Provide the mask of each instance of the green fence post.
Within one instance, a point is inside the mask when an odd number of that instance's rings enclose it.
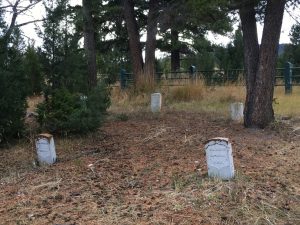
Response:
[[[286,62],[285,65],[284,73],[285,81],[285,94],[291,94],[292,92],[292,69],[293,65],[289,62]]]
[[[196,77],[196,67],[193,65],[192,64],[189,68],[190,78],[192,81],[192,83],[194,83],[196,79],[195,75]]]
[[[121,69],[120,74],[120,86],[121,90],[124,90],[126,87],[126,70],[125,69]]]

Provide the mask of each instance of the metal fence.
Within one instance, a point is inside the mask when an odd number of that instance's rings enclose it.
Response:
[[[189,71],[180,71],[164,73],[160,72],[156,73],[155,80],[158,83],[162,86],[183,86],[188,84],[200,82],[204,82],[205,84],[210,86],[215,85],[223,85],[228,83],[232,83],[242,85],[244,85],[244,70],[199,70],[192,73]],[[121,88],[125,88],[133,84],[133,73],[127,73],[126,71],[122,70],[120,74],[120,84]]]
[[[245,69],[219,70],[197,70],[191,67],[189,70],[185,71],[164,73],[160,72],[156,74],[155,79],[158,84],[162,86],[183,86],[189,84],[196,84],[199,82],[201,82],[208,86],[225,85],[229,84],[234,85],[238,85],[242,86],[245,85]],[[277,68],[275,78],[275,86],[285,86],[286,93],[292,93],[292,86],[300,86],[300,67],[295,67],[290,63],[286,63],[284,68]],[[124,70],[121,70],[120,77],[120,87],[123,89],[128,87],[133,84],[133,73],[128,73]]]

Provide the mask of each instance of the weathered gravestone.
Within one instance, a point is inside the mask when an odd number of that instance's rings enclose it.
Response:
[[[162,98],[161,93],[155,93],[151,94],[151,110],[153,113],[158,112],[162,111],[161,110],[161,106]]]
[[[235,102],[235,103],[230,104],[230,111],[231,119],[234,121],[238,121],[236,122],[243,120],[243,115],[244,107],[243,103],[239,102]]]
[[[216,138],[210,139],[205,146],[206,157],[208,170],[208,176],[210,177],[214,177],[219,178],[223,180],[228,180],[234,177],[234,168],[232,152],[232,148],[231,144],[227,138],[222,138],[218,137]]]
[[[40,164],[51,164],[55,163],[56,159],[56,154],[54,140],[52,135],[50,134],[39,134],[37,137],[36,141],[36,145],[38,160]]]

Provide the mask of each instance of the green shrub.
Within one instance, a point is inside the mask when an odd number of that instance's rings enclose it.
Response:
[[[38,117],[38,121],[43,129],[49,132],[64,134],[73,133],[83,133],[97,129],[100,125],[104,118],[105,113],[110,104],[109,92],[104,85],[100,85],[92,90],[87,96],[76,93],[71,93],[66,89],[55,90],[48,100],[38,105],[37,109]]]
[[[27,90],[25,78],[21,69],[19,65],[21,64],[20,60],[12,58],[12,62],[10,62],[5,65],[4,64],[0,65],[0,144],[8,141],[13,138],[20,137],[24,130],[24,119],[26,111],[26,98]],[[3,62],[0,58],[0,63]]]

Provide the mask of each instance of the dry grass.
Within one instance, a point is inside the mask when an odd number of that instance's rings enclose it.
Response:
[[[275,90],[274,96],[275,100],[274,105],[274,109],[276,114],[281,115],[295,117],[299,117],[300,115],[300,106],[299,108],[300,102],[300,87],[293,87],[293,93],[289,95],[285,95],[284,91],[284,87],[277,87]]]
[[[163,97],[163,106],[169,108],[177,110],[183,110],[214,113],[227,115],[228,111],[228,105],[233,102],[244,102],[246,93],[245,92],[245,86],[235,86],[231,85],[211,87],[206,87],[203,82],[198,80],[196,84],[188,84],[184,86],[177,86],[156,88],[154,90],[162,93]],[[131,90],[122,91],[117,87],[112,89],[112,106],[110,107],[110,111],[119,113],[138,112],[148,110],[150,103],[150,94],[146,92],[138,95]],[[275,114],[282,116],[295,117],[300,117],[300,107],[296,107],[300,104],[300,87],[293,87],[293,93],[289,95],[285,95],[284,91],[284,87],[276,87],[274,95],[274,108]],[[34,112],[37,104],[43,101],[43,97],[39,96],[29,97],[27,101],[28,105],[27,112]]]
[[[184,86],[164,87],[153,89],[162,93],[163,97],[163,106],[171,109],[204,112],[215,113],[227,115],[228,111],[228,105],[233,102],[245,102],[245,86],[235,86],[231,85],[211,87],[206,87],[203,82],[198,80],[196,84],[189,84]],[[110,111],[119,113],[138,112],[148,110],[150,103],[150,94],[148,93],[137,94],[130,90],[122,91],[117,87],[112,89],[112,106],[110,107]],[[296,107],[300,104],[300,87],[293,87],[293,93],[289,95],[285,95],[284,91],[284,87],[276,87],[274,95],[274,108],[275,114],[283,116],[296,117],[300,117],[300,107]],[[43,101],[43,97],[39,96],[29,97],[27,101],[28,105],[27,112],[34,112],[37,104]]]
[[[150,94],[137,95],[129,91],[121,92],[118,87],[112,90],[112,104],[110,111],[119,115],[118,119],[108,121],[99,131],[85,136],[55,137],[56,148],[59,162],[50,168],[35,167],[32,163],[35,158],[34,136],[24,140],[14,147],[2,151],[0,167],[1,171],[0,180],[2,187],[0,194],[3,203],[0,207],[0,224],[67,224],[209,224],[297,224],[299,220],[299,201],[298,150],[300,144],[296,138],[293,143],[288,141],[286,137],[282,138],[273,130],[256,131],[242,128],[242,125],[230,123],[219,117],[210,118],[212,114],[227,115],[229,103],[237,101],[243,102],[245,97],[245,88],[241,86],[229,86],[209,88],[200,83],[179,87],[166,87],[159,89],[163,96],[163,113],[156,117],[149,113]],[[207,177],[205,158],[201,151],[204,141],[213,136],[228,136],[234,145],[234,157],[237,174],[234,180],[225,182]],[[276,88],[275,97],[278,104],[274,104],[276,113],[296,116],[300,114],[298,107],[300,89],[296,88],[291,96],[285,96],[282,88]],[[31,98],[29,102],[30,111],[34,109],[36,104],[43,99]]]
[[[145,111],[145,109],[150,108],[149,103],[150,105],[150,93],[145,93],[137,94],[132,90],[128,90],[122,91],[117,87],[112,89],[111,94],[111,101],[112,103],[110,108],[109,111],[119,113],[127,113]],[[158,89],[155,91],[159,91]]]
[[[169,92],[171,93],[168,97],[171,109],[180,110],[186,110],[191,111],[204,112],[228,116],[228,107],[230,103],[239,101],[243,102],[245,97],[244,87],[238,86],[230,86],[210,87],[206,87],[203,85],[197,86],[188,87],[177,87],[173,89],[175,89],[175,93],[182,92],[186,91],[192,94],[197,93],[193,96],[189,97],[189,100],[180,101],[176,98],[174,98],[172,94],[172,90]],[[198,88],[198,92],[194,90]]]
[[[168,108],[172,110],[184,110],[191,111],[215,113],[227,115],[228,111],[228,104],[237,101],[244,101],[245,92],[244,91],[244,87],[236,86],[212,87],[208,87],[204,86],[203,82],[199,82],[196,84],[190,84],[183,86],[175,87],[177,86],[163,87],[155,91],[161,92],[163,97],[163,101],[162,103],[164,108]],[[141,112],[148,111],[150,107],[150,94],[145,93],[138,95],[135,94],[129,90],[125,91],[121,91],[117,88],[112,90],[112,105],[109,110],[116,113],[133,112]]]
[[[163,94],[163,101],[162,103],[164,108],[168,108],[174,110],[183,110],[201,112],[215,113],[221,115],[228,116],[228,107],[231,102],[245,102],[246,91],[244,86],[225,85],[225,86],[208,87],[204,86],[203,82],[199,82],[196,84],[190,84],[183,86],[162,87],[155,89]],[[149,110],[150,100],[150,94],[144,94],[137,95],[130,91],[120,91],[119,88],[115,88],[112,93],[112,106],[109,111],[120,113],[129,112],[140,112]],[[295,117],[300,117],[300,107],[296,107],[300,104],[300,87],[294,87],[292,95],[285,95],[284,91],[284,87],[276,87],[274,95],[274,110],[276,115]]]
[[[178,87],[170,89],[168,98],[172,101],[178,102],[183,101],[199,101],[203,99],[205,90],[204,85],[200,84],[189,84],[191,85],[187,85],[180,87]]]
[[[213,89],[203,89],[201,99],[182,101],[172,98],[172,94],[179,87],[162,90],[165,107],[183,109],[187,112],[163,112],[159,118],[154,118],[151,113],[137,113],[137,110],[145,110],[151,98],[146,95],[135,96],[129,92],[120,92],[116,89],[113,93],[113,104],[111,109],[130,114],[130,110],[141,116],[133,116],[127,121],[110,120],[97,132],[81,137],[56,137],[55,141],[59,162],[48,168],[34,168],[31,164],[35,157],[34,143],[21,143],[13,148],[2,151],[0,167],[1,171],[0,180],[1,186],[0,197],[3,203],[0,203],[0,224],[146,224],[257,224],[299,224],[299,201],[298,150],[300,143],[296,138],[293,142],[287,141],[287,137],[282,138],[272,130],[254,130],[244,129],[241,125],[229,123],[223,120],[213,121],[205,114],[188,112],[189,108],[195,110],[214,110],[219,113],[222,108],[227,111],[229,101],[243,101],[243,87],[226,86]],[[207,177],[205,158],[202,152],[204,141],[213,136],[225,136],[229,137],[234,145],[234,157],[237,174],[234,180],[225,182]],[[276,89],[276,94],[284,99],[288,99],[293,96],[284,96]],[[197,159],[197,165],[193,164]]]

